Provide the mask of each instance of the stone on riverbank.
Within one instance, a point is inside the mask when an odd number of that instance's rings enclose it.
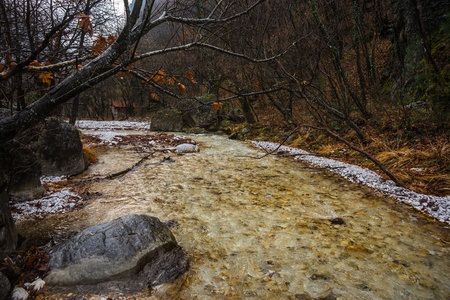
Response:
[[[183,251],[168,228],[156,218],[144,215],[127,215],[107,223],[87,228],[57,247],[50,251],[51,258],[49,265],[52,270],[45,279],[49,286],[61,286],[90,285],[111,280],[117,281],[122,278],[127,280],[126,286],[128,290],[144,288],[172,281],[187,270],[187,261]],[[104,288],[112,291],[110,286]],[[135,276],[139,273],[139,279]]]
[[[178,153],[187,153],[198,152],[200,151],[198,146],[193,144],[189,144],[185,143],[186,144],[181,144],[175,147],[175,152]]]

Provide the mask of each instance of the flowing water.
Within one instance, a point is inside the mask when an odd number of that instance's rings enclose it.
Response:
[[[174,283],[159,286],[151,293],[155,298],[208,299],[450,299],[450,265],[449,228],[443,224],[433,221],[390,198],[378,196],[366,189],[288,158],[269,156],[262,159],[253,159],[263,153],[245,143],[231,140],[218,136],[200,135],[191,137],[198,142],[202,152],[182,155],[161,154],[120,178],[94,183],[89,186],[89,192],[102,194],[79,211],[62,216],[54,216],[35,224],[32,230],[54,234],[66,231],[77,231],[88,226],[105,222],[131,213],[152,215],[169,224],[177,240],[190,256],[191,269]],[[139,160],[142,155],[125,148],[105,148],[100,154],[100,161],[81,176],[86,177],[123,170]],[[171,156],[175,161],[156,165],[150,163],[160,160],[164,156]],[[25,221],[21,227],[29,227]]]

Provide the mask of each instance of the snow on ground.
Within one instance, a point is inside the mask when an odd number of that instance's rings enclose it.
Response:
[[[120,121],[98,121],[84,120],[80,120],[75,122],[75,126],[81,129],[101,130],[105,130],[109,131],[114,130],[150,130],[150,122],[142,122]]]
[[[89,133],[89,135],[94,136],[102,140],[99,144],[100,145],[108,145],[108,146],[116,144],[119,142],[121,137],[129,135],[130,134],[125,133],[109,131],[98,131],[100,132]]]
[[[416,209],[420,210],[430,215],[443,222],[450,223],[450,196],[442,197],[420,194],[405,188],[397,187],[393,181],[384,179],[374,172],[366,168],[341,162],[331,159],[315,156],[306,151],[300,149],[283,146],[279,147],[279,143],[267,142],[261,142],[253,141],[250,143],[259,148],[264,149],[270,152],[274,151],[286,153],[295,156],[295,159],[305,161],[315,166],[325,168],[344,177],[353,182],[363,184],[380,191],[386,195],[391,196],[402,202],[408,203]]]
[[[63,189],[59,191],[51,194],[42,198],[24,202],[11,202],[12,214],[13,217],[16,221],[23,218],[31,216],[32,217],[43,217],[50,214],[63,213],[71,211],[77,207],[83,200],[83,198],[69,189]]]

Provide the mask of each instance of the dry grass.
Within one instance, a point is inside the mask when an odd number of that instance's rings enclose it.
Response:
[[[450,165],[450,146],[448,143],[444,143],[433,146],[426,150],[417,150],[406,147],[396,151],[384,151],[376,156],[377,159],[388,167],[395,169],[403,169],[409,167],[431,167],[435,166],[440,167]]]
[[[396,151],[384,151],[377,155],[376,158],[395,173],[398,178],[412,189],[418,192],[435,194],[440,195],[450,195],[450,175],[448,171],[450,164],[450,145],[447,143],[437,143],[439,144],[429,146],[428,149],[417,150],[405,147]]]

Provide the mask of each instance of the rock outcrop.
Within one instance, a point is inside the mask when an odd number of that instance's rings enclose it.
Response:
[[[187,261],[184,253],[167,226],[154,217],[143,215],[128,215],[106,223],[85,229],[67,241],[50,251],[51,258],[49,264],[52,270],[45,279],[49,286],[79,286],[108,281],[116,281],[122,278],[127,281],[127,290],[145,288],[172,281],[187,270]],[[101,286],[97,284],[97,288]]]

